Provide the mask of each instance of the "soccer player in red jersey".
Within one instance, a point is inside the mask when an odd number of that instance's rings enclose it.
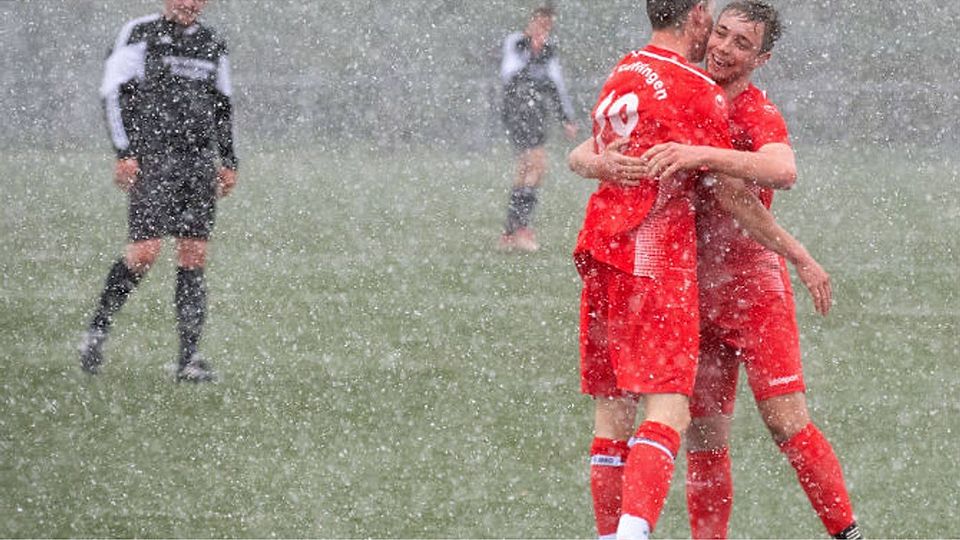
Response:
[[[844,539],[859,536],[839,464],[828,442],[810,421],[805,402],[793,300],[783,260],[742,234],[731,214],[766,246],[788,257],[796,266],[799,276],[812,295],[817,310],[825,315],[831,304],[829,277],[799,244],[771,222],[772,217],[756,208],[756,197],[729,178],[717,193],[703,198],[698,224],[701,331],[700,362],[692,404],[693,423],[688,436],[688,505],[694,538],[725,538],[733,497],[727,444],[739,363],[744,362],[761,412],[778,445],[786,453],[814,507],[830,534]],[[586,177],[615,176],[627,183],[652,175],[667,178],[678,171],[707,169],[751,180],[750,190],[769,208],[773,188],[790,188],[797,175],[784,121],[774,106],[750,82],[751,72],[768,60],[780,26],[776,11],[763,2],[738,0],[725,7],[708,44],[708,71],[719,81],[731,102],[732,133],[737,151],[666,143],[652,147],[640,160],[623,155],[616,147],[627,141],[618,141],[600,155],[591,155],[586,143],[571,153],[571,167]],[[752,198],[754,205],[730,204],[730,200]],[[608,477],[617,470],[603,462]]]
[[[599,532],[603,537],[646,538],[655,526],[666,498],[681,437],[690,420],[689,405],[696,369],[699,324],[697,302],[695,202],[699,173],[682,173],[662,182],[648,177],[631,186],[604,177],[590,199],[573,256],[584,284],[581,302],[581,391],[594,396],[596,409],[591,480],[597,512],[604,516]],[[647,0],[647,11],[654,31],[647,46],[626,55],[613,69],[594,108],[593,141],[597,151],[624,137],[629,138],[628,153],[637,155],[662,142],[673,141],[730,148],[726,101],[721,89],[691,62],[701,62],[712,26],[713,0]],[[634,420],[640,400],[646,416],[634,432]],[[635,441],[628,453],[627,439]]]
[[[829,534],[838,538],[860,538],[840,464],[829,442],[811,421],[806,402],[793,295],[783,259],[742,234],[731,215],[716,210],[716,200],[706,197],[698,218],[701,343],[700,361],[691,405],[692,423],[686,437],[688,466],[687,497],[693,538],[726,538],[733,494],[728,445],[739,367],[742,362],[760,412],[774,440],[795,469],[801,485]],[[667,144],[649,149],[642,158],[650,162],[650,174],[667,177],[677,171],[705,168],[750,180],[758,197],[769,209],[773,196],[772,188],[790,188],[796,178],[795,165],[785,122],[778,110],[751,81],[752,72],[768,60],[781,27],[777,11],[763,0],[736,0],[724,8],[708,43],[707,65],[709,74],[723,87],[730,102],[731,126],[734,150]],[[811,290],[818,310],[825,315],[829,307],[829,279],[805,276],[801,265],[800,277]]]

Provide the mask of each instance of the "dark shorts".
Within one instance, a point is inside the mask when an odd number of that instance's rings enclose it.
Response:
[[[213,230],[216,201],[216,170],[212,153],[203,151],[182,153],[158,158],[145,157],[140,159],[140,177],[130,192],[130,200],[128,217],[130,241],[139,241],[170,236],[185,238],[207,239]]]
[[[507,134],[514,147],[518,150],[527,150],[545,145],[547,135],[546,125],[547,115],[547,109],[542,98],[508,95],[504,98],[503,111],[503,119]]]

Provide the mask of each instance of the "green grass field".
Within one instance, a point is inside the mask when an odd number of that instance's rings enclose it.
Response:
[[[564,171],[557,148],[539,219],[544,250],[530,256],[507,256],[494,252],[511,168],[508,151],[451,158],[423,148],[383,155],[367,148],[340,152],[320,147],[245,153],[239,190],[222,204],[209,271],[210,309],[203,348],[222,374],[219,385],[176,385],[166,368],[176,354],[171,245],[118,318],[103,375],[92,379],[78,370],[75,347],[106,272],[125,240],[125,201],[109,182],[111,163],[105,149],[64,155],[12,151],[0,154],[2,187],[0,325],[3,376],[0,385],[0,537],[593,537],[585,455],[591,439],[592,403],[578,393],[577,310],[579,282],[569,256],[591,185]],[[955,155],[900,150],[800,148],[801,179],[796,190],[779,196],[776,213],[834,275],[837,306],[828,319],[817,318],[805,293],[797,292],[812,413],[840,455],[863,529],[870,537],[960,537],[960,307],[960,162]],[[736,497],[731,533],[735,537],[826,537],[786,462],[766,435],[743,384],[733,451]],[[657,537],[688,536],[680,463]]]

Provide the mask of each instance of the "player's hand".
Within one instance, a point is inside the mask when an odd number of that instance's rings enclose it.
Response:
[[[120,190],[127,192],[131,189],[138,179],[139,171],[139,162],[137,158],[126,158],[122,159],[118,159],[115,165],[114,178],[115,183]]]
[[[667,178],[683,170],[692,170],[700,168],[705,162],[704,148],[700,147],[669,142],[656,145],[647,150],[641,157],[649,167],[648,173],[654,178]]]
[[[598,157],[599,163],[600,177],[608,181],[627,186],[638,186],[641,179],[651,177],[648,173],[648,168],[641,158],[628,156],[623,153],[630,142],[630,138],[624,137],[615,140],[608,144]]]
[[[567,122],[563,124],[564,134],[568,141],[576,141],[576,137],[578,130],[577,125],[571,122]]]
[[[811,256],[796,263],[795,266],[800,280],[808,290],[813,300],[816,311],[826,317],[832,305],[832,289],[829,275]]]
[[[225,167],[220,167],[218,171],[217,180],[217,197],[220,198],[228,196],[232,191],[236,184],[237,173],[236,170]]]

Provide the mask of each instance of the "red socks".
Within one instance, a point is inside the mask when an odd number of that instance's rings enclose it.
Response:
[[[680,446],[680,435],[668,425],[648,421],[640,425],[629,449],[624,441],[596,438],[591,448],[591,484],[598,535],[602,537],[616,534],[620,513],[644,519],[653,531],[666,499],[674,468],[674,461]],[[800,483],[829,534],[836,535],[856,524],[839,461],[829,443],[813,423],[779,447],[796,471]],[[693,538],[725,538],[732,508],[733,494],[731,467],[728,449],[688,453],[687,501]]]
[[[599,438],[595,438],[590,451],[591,460],[590,473],[591,490],[593,501],[597,531],[600,538],[616,535],[621,509],[623,471],[629,454],[628,441]]]
[[[814,424],[810,423],[802,430],[786,442],[779,444],[780,448],[796,471],[800,483],[807,495],[816,513],[832,536],[843,531],[854,523],[854,516],[839,461],[830,444]]]
[[[654,530],[667,496],[674,468],[674,461],[680,446],[680,434],[669,426],[655,422],[645,421],[639,427],[635,436],[631,441],[632,445],[624,472],[623,502],[622,509],[623,514],[644,519],[649,525],[650,531]]]
[[[729,452],[727,448],[719,449],[687,452],[688,469],[686,486],[688,511],[692,538],[697,539],[726,539],[733,501],[733,487]]]

